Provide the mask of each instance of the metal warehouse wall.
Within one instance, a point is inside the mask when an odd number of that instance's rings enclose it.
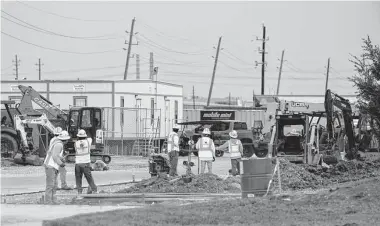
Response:
[[[264,126],[266,122],[265,117],[265,111],[263,110],[235,110],[235,120],[238,120],[246,122],[249,128],[253,127],[254,121],[257,120],[262,120]],[[206,109],[185,109],[183,112],[183,121],[199,121],[200,119],[200,112],[206,110]],[[209,111],[214,111],[211,109],[207,109],[208,112]],[[227,109],[224,111],[232,111],[228,109]],[[222,109],[218,109],[218,110],[223,111]]]

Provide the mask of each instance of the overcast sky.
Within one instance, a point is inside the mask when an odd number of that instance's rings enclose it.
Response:
[[[238,96],[251,100],[253,89],[256,94],[261,94],[261,67],[255,68],[255,61],[261,61],[261,56],[257,51],[261,44],[255,37],[262,38],[262,21],[265,25],[269,39],[267,43],[265,94],[272,94],[276,91],[280,52],[285,49],[283,70],[280,94],[324,94],[325,78],[328,56],[331,60],[329,88],[340,94],[355,94],[355,89],[346,78],[354,73],[349,54],[359,55],[361,51],[362,39],[369,35],[375,44],[380,44],[380,2],[194,2],[120,2],[100,1],[34,2],[2,1],[1,36],[1,80],[11,80],[15,78],[12,63],[16,54],[21,61],[19,67],[19,78],[25,77],[29,80],[38,80],[37,62],[40,57],[42,62],[42,79],[104,79],[119,80],[123,79],[127,51],[122,49],[128,47],[123,43],[130,37],[125,31],[130,30],[132,18],[136,18],[133,41],[132,54],[140,54],[141,62],[141,79],[147,79],[149,75],[149,52],[154,52],[155,66],[159,67],[158,79],[184,85],[184,94],[190,94],[194,84],[196,95],[207,96],[211,79],[218,38],[222,36],[221,48],[212,97],[226,97],[230,91],[232,96]],[[136,79],[136,59],[131,57],[128,79]]]

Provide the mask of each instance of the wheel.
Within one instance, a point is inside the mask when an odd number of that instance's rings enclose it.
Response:
[[[179,156],[188,156],[188,152],[183,151],[179,151]]]
[[[102,156],[102,159],[104,163],[109,164],[111,161],[111,157],[109,156]]]
[[[156,165],[155,167],[156,173],[157,173],[161,172],[162,168],[162,166],[160,165]]]
[[[215,153],[216,157],[222,157],[224,155],[224,151],[218,150],[216,150]]]
[[[268,149],[256,149],[258,150],[254,150],[255,155],[260,158],[265,158],[263,157],[267,156],[268,152]]]
[[[253,145],[249,144],[250,145],[243,145],[243,157],[245,157],[249,158],[254,154],[254,150]]]
[[[14,158],[18,151],[18,144],[15,138],[8,134],[2,133],[1,136],[1,157],[10,158]]]

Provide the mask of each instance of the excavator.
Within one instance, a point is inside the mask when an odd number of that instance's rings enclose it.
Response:
[[[345,150],[345,157],[349,160],[355,159],[359,158],[359,154],[357,146],[355,139],[353,123],[353,114],[350,102],[346,99],[333,92],[329,89],[327,89],[325,95],[325,100],[324,104],[325,108],[327,122],[326,126],[328,137],[328,145],[327,149],[334,150],[336,145],[340,143],[340,151]],[[345,136],[348,142],[348,146],[344,145]],[[336,108],[342,112],[337,111]]]
[[[23,95],[20,104],[16,105],[16,112],[11,113],[9,106],[10,102],[2,101],[5,105],[11,122],[11,126],[1,125],[1,143],[2,153],[11,153],[10,156],[14,158],[15,162],[25,164],[38,165],[36,159],[40,157],[36,154],[36,148],[34,144],[32,135],[33,129],[28,125],[40,125],[52,133],[55,127],[59,126],[69,132],[71,138],[65,148],[70,152],[66,157],[66,161],[71,162],[75,162],[75,155],[74,144],[77,139],[76,135],[79,129],[84,129],[88,136],[92,138],[93,142],[91,146],[91,163],[97,160],[101,160],[108,164],[111,160],[110,156],[102,153],[104,149],[104,145],[102,125],[102,109],[97,107],[73,107],[67,113],[55,106],[48,100],[31,87],[20,85],[18,87]],[[33,102],[42,108],[42,112],[38,111],[33,108]]]

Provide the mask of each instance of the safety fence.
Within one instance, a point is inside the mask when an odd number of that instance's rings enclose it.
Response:
[[[162,128],[165,127],[165,123],[161,119],[161,109],[137,108],[133,108],[107,107],[103,109],[103,117],[102,117],[104,128],[103,136],[105,153],[113,155],[120,155],[147,156],[149,152],[156,151],[156,152],[160,150],[160,141],[164,139],[165,135]]]

